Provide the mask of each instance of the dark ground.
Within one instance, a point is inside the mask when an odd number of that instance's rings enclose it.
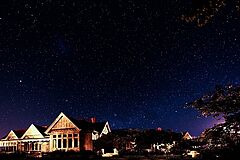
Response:
[[[178,160],[182,159],[181,157],[177,156],[169,156],[167,157],[163,155],[153,155],[149,156],[139,155],[128,155],[119,157],[105,158],[100,157],[96,155],[79,155],[75,154],[75,155],[58,154],[47,156],[41,158],[31,157],[21,154],[1,154],[0,156],[0,160],[80,160],[102,160],[157,160],[174,159]]]
[[[0,154],[0,160],[190,160],[193,158],[189,158],[180,156],[172,155],[173,156],[167,155],[169,156],[163,155],[127,155],[119,157],[117,157],[105,158],[94,155],[62,155],[64,154],[53,155],[45,157],[40,158],[25,156],[27,155],[17,154]],[[213,160],[213,158],[208,158],[204,157],[206,158],[198,158],[194,160]],[[214,159],[221,160],[226,160],[224,159],[218,158],[214,158]],[[235,159],[230,159],[233,160]]]

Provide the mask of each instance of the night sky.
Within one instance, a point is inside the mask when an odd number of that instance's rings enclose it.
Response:
[[[200,16],[195,9],[203,7],[206,2],[193,4],[191,0],[139,0],[110,0],[106,1],[93,0],[9,0],[5,3],[0,1],[0,137],[12,129],[19,129],[27,127],[32,123],[43,125],[49,125],[61,111],[68,115],[77,118],[97,117],[97,121],[108,120],[112,128],[155,128],[160,127],[177,131],[188,131],[196,136],[206,128],[217,122],[211,118],[197,118],[198,113],[193,109],[185,109],[184,105],[189,102],[212,90],[217,85],[222,85],[232,83],[237,85],[240,81],[240,60],[239,56],[240,46],[240,24],[239,17],[240,13],[235,6],[235,0],[223,6],[203,25],[199,25],[196,16],[194,21],[188,22],[183,17],[195,15]]]

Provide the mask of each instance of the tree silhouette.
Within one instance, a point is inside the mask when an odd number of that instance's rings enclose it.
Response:
[[[225,144],[230,145],[239,143],[240,137],[239,135],[240,131],[240,86],[237,86],[229,85],[224,87],[220,86],[217,86],[215,90],[212,92],[199,98],[191,103],[187,104],[187,107],[191,107],[196,109],[204,116],[212,116],[216,118],[222,117],[225,119],[225,123],[217,125],[216,125],[210,129],[206,129],[204,137],[206,141],[212,140],[214,144],[222,144],[219,146],[223,146]]]
[[[214,17],[222,10],[228,5],[230,6],[230,5],[234,8],[231,8],[232,12],[234,10],[239,11],[240,9],[240,1],[238,0],[231,0],[233,1],[227,0],[192,0],[193,8],[189,13],[181,16],[181,19],[185,21],[190,23],[194,23],[199,27],[205,26],[205,25],[211,21],[213,17]]]
[[[197,109],[203,116],[224,117],[227,122],[239,122],[240,118],[239,119],[240,111],[240,86],[237,86],[229,85],[224,87],[218,86],[216,87],[215,91],[204,96],[192,102],[187,104],[187,107],[192,107]]]

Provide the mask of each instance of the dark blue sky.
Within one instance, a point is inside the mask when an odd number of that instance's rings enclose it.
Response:
[[[222,85],[231,83],[238,84],[240,72],[239,45],[240,40],[239,13],[234,7],[235,4],[229,3],[217,12],[215,16],[204,26],[199,27],[194,23],[188,23],[181,19],[182,15],[195,14],[194,7],[201,7],[201,4],[193,4],[188,1],[184,2],[179,0],[164,2],[143,0],[139,1],[97,1],[85,0],[81,1],[71,0],[56,2],[49,0],[39,0],[35,2],[28,0],[10,0],[6,3],[1,2],[0,9],[0,126],[0,136],[6,134],[8,130],[28,127],[31,123],[44,124],[50,124],[58,114],[62,111],[68,115],[78,118],[84,118],[95,116],[99,120],[109,120],[112,128],[154,128],[159,127],[172,129],[176,131],[189,131],[196,136],[206,128],[211,126],[216,122],[210,118],[197,118],[198,113],[192,109],[184,109],[185,103],[193,100],[210,91],[217,85]]]

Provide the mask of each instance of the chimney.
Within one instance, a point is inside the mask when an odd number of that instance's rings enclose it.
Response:
[[[91,117],[90,120],[91,123],[96,123],[96,117]]]

